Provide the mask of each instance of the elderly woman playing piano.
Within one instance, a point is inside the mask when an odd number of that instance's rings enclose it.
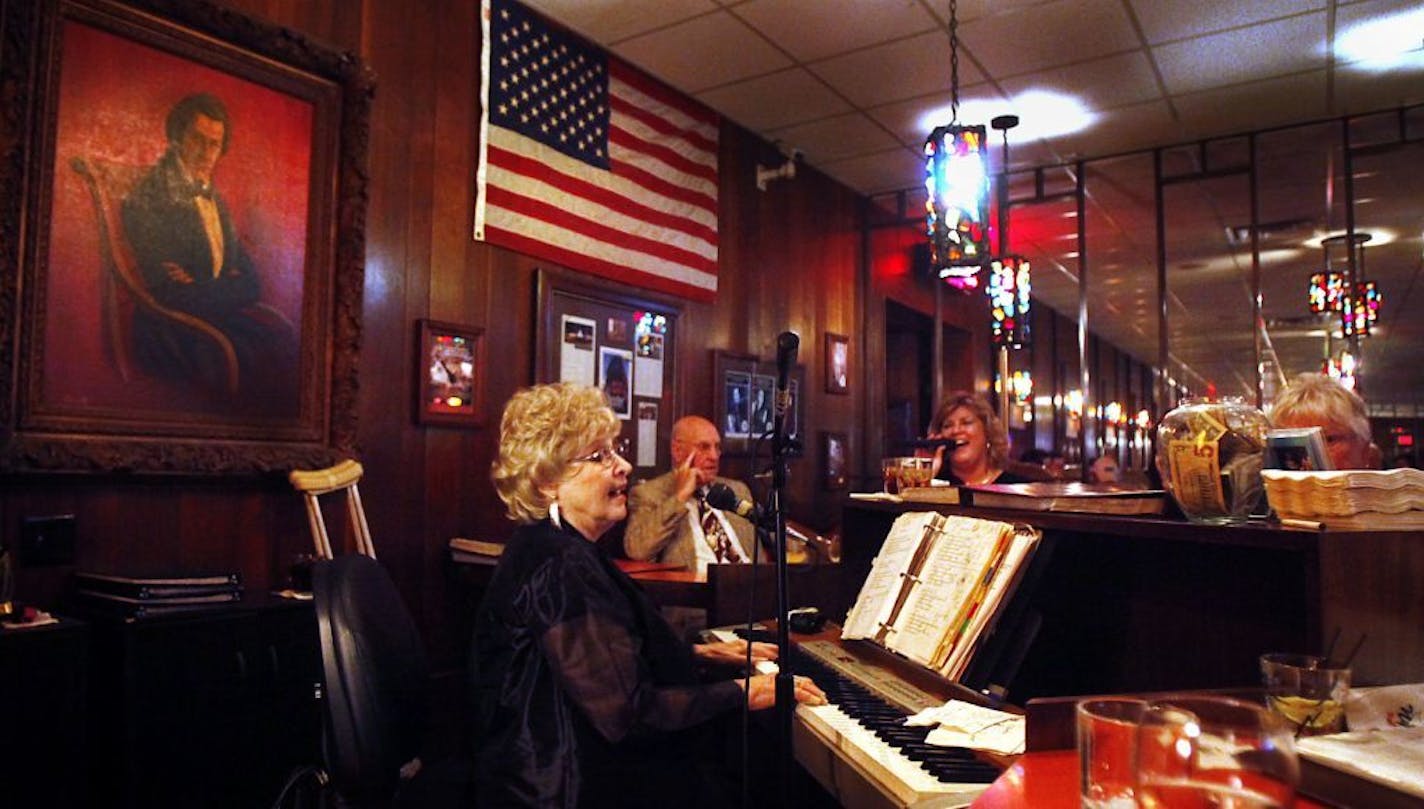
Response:
[[[680,640],[641,590],[595,544],[602,535],[626,516],[630,464],[612,448],[621,424],[597,388],[560,384],[535,386],[516,393],[504,410],[492,479],[510,517],[520,524],[507,544],[476,617],[471,666],[476,712],[475,790],[481,806],[599,807],[688,807],[729,805],[713,728],[744,705],[756,711],[775,704],[774,676],[764,674],[708,683],[699,678],[700,663],[744,664],[749,650],[744,642],[690,646]],[[809,680],[797,677],[796,696],[800,702],[824,703],[824,694]],[[753,660],[774,658],[775,646],[757,643],[749,648]]]

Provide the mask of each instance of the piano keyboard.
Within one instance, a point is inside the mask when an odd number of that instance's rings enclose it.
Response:
[[[847,761],[883,795],[890,798],[886,805],[914,806],[928,801],[939,807],[970,801],[999,775],[998,768],[977,759],[971,750],[930,745],[924,742],[930,728],[904,726],[903,721],[908,714],[943,702],[899,679],[885,669],[861,663],[831,642],[812,641],[794,647],[792,658],[793,671],[810,676],[826,692],[830,705],[797,707],[799,721],[841,760]],[[804,741],[798,739],[797,759],[848,807],[859,802],[846,799],[844,780],[834,766],[828,767]]]

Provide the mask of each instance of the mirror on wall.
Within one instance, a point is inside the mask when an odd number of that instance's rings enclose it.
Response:
[[[1195,391],[1239,396],[1255,404],[1257,387],[1253,309],[1255,283],[1252,265],[1250,155],[1242,138],[1231,141],[1163,150],[1161,163],[1163,240],[1165,248],[1168,348],[1168,374]]]
[[[1076,340],[1080,269],[1077,216],[1077,178],[1072,168],[1062,166],[1010,174],[1007,211],[1009,252],[1025,255],[1032,267],[1032,342],[1028,347],[1009,352],[1010,428],[1016,455],[1032,448],[1063,452],[1074,460],[1078,423],[1071,419],[1060,391],[1079,387],[1080,368]],[[1017,380],[1018,395],[1013,392]]]
[[[1115,448],[1128,468],[1149,455],[1150,426],[1184,395],[1209,391],[1268,405],[1295,374],[1318,371],[1348,348],[1358,364],[1358,385],[1375,416],[1424,417],[1424,318],[1412,316],[1424,291],[1424,105],[1349,119],[1329,120],[1076,163],[1012,170],[1008,177],[1010,251],[1025,254],[1033,262],[1034,345],[1010,355],[1010,371],[1028,371],[1033,379],[1033,403],[1015,441],[1016,453],[1032,447],[1090,454]],[[1322,239],[1342,238],[1351,230],[1369,238],[1356,262],[1382,298],[1368,337],[1343,336],[1339,312],[1311,313],[1308,291],[1311,275],[1349,265],[1343,252],[1327,257]],[[1116,400],[1133,425],[1126,430],[1114,419],[1118,440],[1109,447],[1100,408]],[[1086,305],[1080,313],[1079,276],[1086,278]],[[1078,223],[1080,178],[1084,222],[1080,239]],[[1148,411],[1149,427],[1135,427],[1141,410]]]

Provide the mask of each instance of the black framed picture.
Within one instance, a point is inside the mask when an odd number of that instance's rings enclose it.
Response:
[[[713,363],[716,422],[723,435],[723,454],[733,456],[769,453],[776,415],[776,365],[774,361],[764,362],[753,356],[714,350]],[[784,428],[787,436],[792,442],[791,455],[801,455],[805,425],[805,373],[804,366],[798,365],[791,370],[788,381],[790,404],[785,413]]]

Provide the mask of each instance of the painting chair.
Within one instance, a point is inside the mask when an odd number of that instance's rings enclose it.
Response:
[[[314,470],[294,470],[289,473],[289,483],[303,495],[317,558],[333,559],[333,553],[319,499],[321,495],[345,491],[349,526],[355,537],[356,551],[374,559],[375,554],[358,487],[364,470],[360,463],[349,458],[327,468]]]

